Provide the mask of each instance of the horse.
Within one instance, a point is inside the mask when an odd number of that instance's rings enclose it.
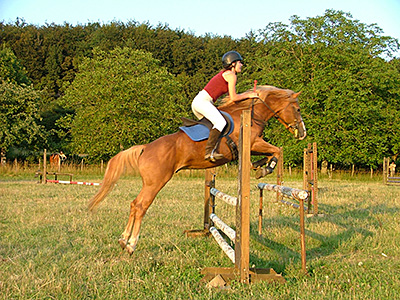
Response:
[[[54,153],[50,155],[50,165],[52,169],[53,169],[57,168],[59,171],[61,162],[63,162],[67,158],[65,154],[61,151],[58,153]]]
[[[207,140],[196,142],[192,141],[183,131],[179,131],[169,135],[163,136],[147,144],[134,146],[117,154],[108,163],[101,187],[89,202],[89,210],[93,211],[112,189],[127,167],[136,168],[142,177],[142,188],[136,198],[131,202],[128,222],[119,241],[120,246],[131,255],[137,246],[142,219],[158,193],[172,177],[174,173],[184,169],[205,169],[223,165],[235,158],[229,146],[225,142],[219,145],[219,153],[223,154],[224,158],[215,162],[204,160],[204,153]],[[301,116],[298,98],[301,92],[296,93],[291,90],[278,88],[271,86],[259,86],[256,91],[260,97],[247,99],[237,102],[230,101],[228,96],[218,109],[231,115],[235,126],[230,136],[231,140],[237,145],[239,139],[240,121],[242,110],[251,110],[252,121],[251,132],[251,155],[266,156],[253,164],[253,168],[258,170],[258,177],[264,176],[273,171],[272,163],[277,161],[280,149],[263,140],[262,135],[266,124],[269,119],[274,117],[286,127],[297,139],[301,140],[306,137],[306,128]]]

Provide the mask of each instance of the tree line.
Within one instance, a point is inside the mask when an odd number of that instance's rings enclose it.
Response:
[[[226,36],[211,35],[197,36],[183,30],[173,30],[164,24],[153,26],[147,23],[128,22],[94,23],[73,26],[69,24],[36,26],[19,19],[12,23],[0,22],[0,119],[0,148],[6,157],[22,156],[31,160],[43,148],[70,153],[86,153],[93,160],[106,159],[135,144],[142,144],[178,130],[181,116],[192,117],[190,102],[213,75],[221,69],[221,57],[227,51],[236,49],[245,59],[244,71],[239,76],[237,89],[241,92],[251,88],[254,80],[264,84],[301,91],[300,102],[309,137],[303,142],[295,141],[277,122],[271,121],[265,131],[265,138],[271,143],[285,148],[285,162],[292,165],[301,164],[302,150],[309,141],[317,142],[319,149],[319,159],[344,167],[351,165],[376,168],[387,155],[396,158],[400,152],[400,60],[394,56],[400,45],[396,39],[382,35],[382,30],[376,25],[367,25],[353,19],[351,15],[341,11],[327,10],[324,15],[302,19],[293,15],[289,25],[281,23],[270,23],[264,28],[237,39]]]

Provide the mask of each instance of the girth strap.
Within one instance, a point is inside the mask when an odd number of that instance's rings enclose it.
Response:
[[[226,140],[226,143],[230,150],[232,154],[232,161],[234,161],[238,160],[238,150],[237,146],[234,142],[230,137],[228,134],[226,137],[225,135]]]

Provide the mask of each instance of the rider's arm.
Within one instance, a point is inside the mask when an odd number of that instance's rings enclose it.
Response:
[[[258,97],[257,93],[253,92],[254,91],[249,91],[239,94],[236,93],[236,85],[237,77],[235,73],[231,71],[228,71],[224,73],[224,78],[228,83],[228,91],[230,100],[234,102],[240,101],[249,98],[254,98]]]

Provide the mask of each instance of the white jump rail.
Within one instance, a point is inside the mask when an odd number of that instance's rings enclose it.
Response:
[[[285,196],[289,198],[293,198],[297,200],[304,200],[308,198],[308,192],[304,190],[297,189],[274,184],[263,183],[259,183],[257,187],[261,190],[266,190],[278,192],[282,193]]]
[[[70,181],[54,180],[47,180],[45,181],[50,183],[67,184],[75,184],[80,185],[95,186],[99,186],[102,184],[98,183],[84,182]]]
[[[231,196],[220,191],[215,188],[211,188],[210,191],[210,193],[219,199],[223,200],[225,202],[230,205],[235,206],[237,205],[237,197]]]

